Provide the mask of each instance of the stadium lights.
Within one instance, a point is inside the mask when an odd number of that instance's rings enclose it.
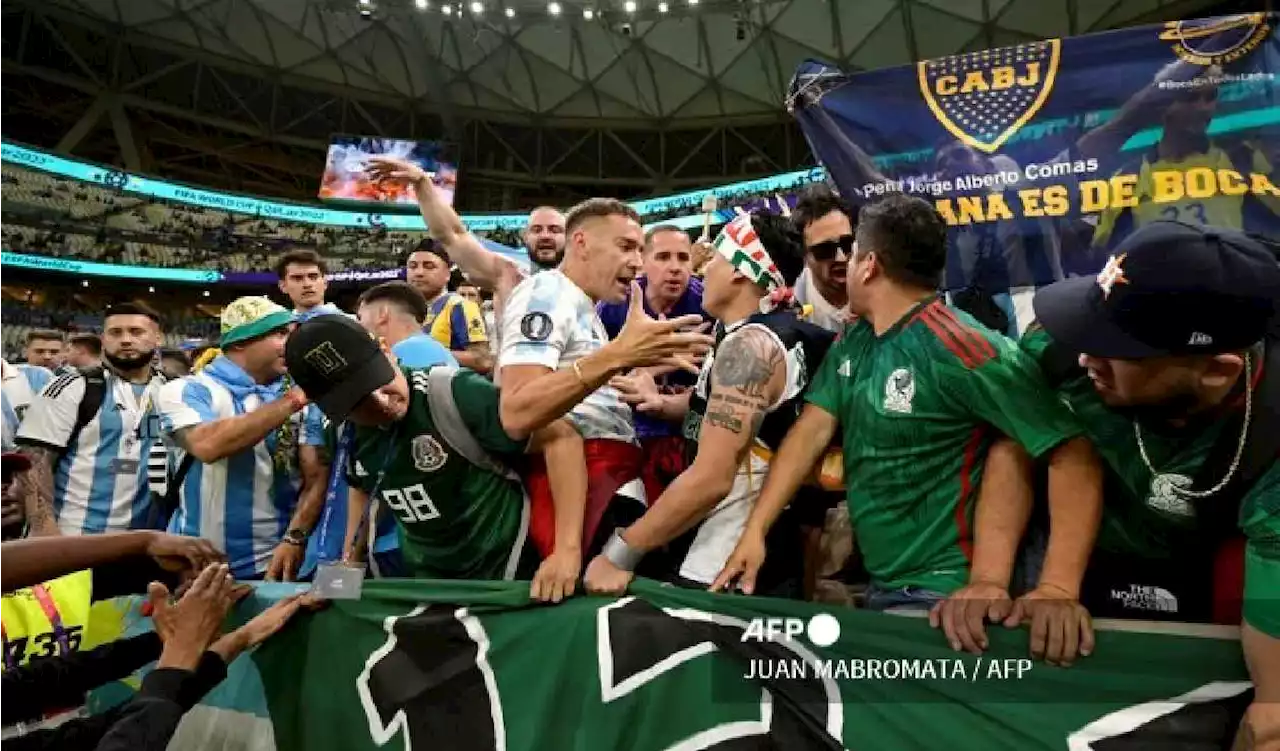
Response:
[[[667,2],[660,2],[657,7],[659,12],[663,14],[668,13],[669,7]]]
[[[505,14],[507,18],[515,18],[515,10],[508,6],[505,10]]]
[[[561,12],[561,6],[559,2],[553,2],[548,3],[548,13],[553,16],[558,16]]]
[[[594,12],[592,8],[588,7],[584,7],[582,11],[583,17],[584,19],[589,21],[594,18]]]
[[[627,0],[624,4],[624,10],[628,13],[634,13],[637,8],[637,3],[633,0]]]
[[[420,10],[424,11],[429,9],[429,4],[428,0],[415,0],[415,6]]]
[[[211,293],[207,290],[206,289],[203,293],[204,298],[205,297],[209,297]]]
[[[477,1],[470,4],[470,9],[473,14],[478,15],[484,13],[484,6],[482,2]]]
[[[371,0],[358,0],[360,6],[363,7],[367,7],[371,4]]]
[[[694,6],[698,5],[698,0],[687,0],[689,6]]]
[[[452,11],[452,5],[445,4],[441,8],[442,13],[447,16],[451,15]]]
[[[89,287],[90,284],[88,280],[82,280],[82,287]]]
[[[149,288],[148,286],[148,292],[151,293],[155,293],[155,288],[154,286],[150,286]]]

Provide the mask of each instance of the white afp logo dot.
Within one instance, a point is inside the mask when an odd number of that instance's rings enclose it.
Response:
[[[821,647],[831,646],[840,638],[840,623],[833,615],[823,613],[813,616],[807,626],[807,633],[810,641],[815,645]]]

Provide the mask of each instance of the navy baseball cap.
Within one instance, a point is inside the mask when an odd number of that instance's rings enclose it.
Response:
[[[1276,321],[1280,305],[1280,258],[1271,246],[1244,233],[1222,228],[1197,226],[1175,221],[1156,221],[1133,232],[1118,245],[1101,273],[1059,281],[1037,292],[1033,302],[1036,318],[1053,339],[1074,351],[1102,358],[1131,359],[1230,352],[1245,349],[1263,339]]]

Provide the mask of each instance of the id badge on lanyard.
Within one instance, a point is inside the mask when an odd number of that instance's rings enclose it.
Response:
[[[131,425],[122,426],[124,432],[121,438],[119,455],[111,461],[111,468],[114,473],[120,475],[137,475],[141,462],[142,428],[149,415],[157,383],[153,379],[141,396]]]
[[[338,600],[360,600],[365,569],[363,565],[354,565],[343,561],[321,562],[317,568],[316,574],[310,591],[320,597]],[[368,500],[354,536],[357,542],[369,525],[370,513],[386,474],[387,469],[397,450],[398,426],[391,433],[383,460],[373,487],[368,496]],[[345,429],[339,440],[337,455],[345,460],[344,446],[350,446],[345,438],[351,434]],[[346,426],[353,432],[354,426]]]

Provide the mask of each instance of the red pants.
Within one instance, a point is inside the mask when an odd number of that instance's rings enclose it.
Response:
[[[665,488],[688,467],[685,454],[685,439],[681,436],[664,436],[641,439],[642,462],[641,473],[649,506],[655,504]]]
[[[582,548],[585,555],[590,549],[602,517],[618,488],[640,476],[641,452],[637,446],[619,441],[603,439],[589,439],[584,441],[584,446],[587,469],[587,499],[584,517]],[[531,500],[530,536],[541,556],[545,558],[554,550],[555,536],[555,509],[545,462],[541,456],[535,455],[530,457],[529,469],[525,478],[525,485]]]

